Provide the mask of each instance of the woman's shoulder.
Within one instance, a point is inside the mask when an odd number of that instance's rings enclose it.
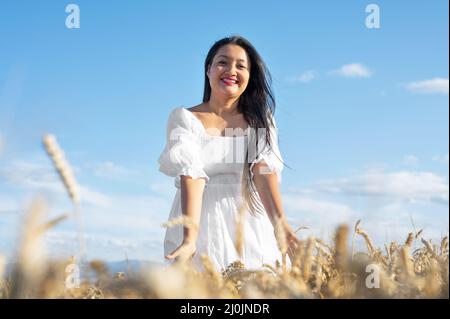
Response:
[[[172,108],[169,113],[169,119],[180,117],[185,117],[185,113],[184,112],[186,109],[182,106],[177,106],[173,108]]]
[[[196,105],[191,107],[179,106],[173,108],[170,113],[170,116],[185,116],[185,117],[190,115],[189,113],[193,114],[194,113],[202,112],[201,103],[200,105]]]
[[[201,104],[198,104],[188,108],[185,108],[185,110],[186,110],[193,113],[201,112],[205,112],[204,105],[204,103],[199,103]]]
[[[195,117],[191,110],[183,106],[178,106],[173,108],[170,112],[168,119],[168,128],[171,129],[178,127],[186,129],[195,133],[199,133],[199,129],[196,122]]]
[[[190,120],[188,112],[189,112],[185,107],[181,106],[176,106],[178,107],[174,107],[169,113],[168,120],[169,123],[186,124],[185,125],[189,124],[190,126]]]

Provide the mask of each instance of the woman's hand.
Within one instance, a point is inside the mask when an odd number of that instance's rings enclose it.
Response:
[[[288,253],[291,262],[298,246],[298,240],[294,232],[288,223],[282,205],[279,181],[276,173],[260,173],[269,167],[265,161],[263,161],[254,165],[253,172],[254,176],[253,179],[260,198],[263,205],[274,228],[276,238],[280,249],[284,253]]]
[[[279,246],[284,244],[285,244],[286,253],[287,253],[291,261],[293,261],[293,258],[295,253],[298,246],[299,241],[291,227],[286,223],[288,222],[281,222],[280,227],[279,225],[280,228],[275,227],[274,232],[275,230],[275,236],[277,240]],[[281,239],[280,236],[284,236]],[[281,250],[284,247],[280,247]]]
[[[175,259],[176,262],[181,262],[183,263],[189,260],[196,252],[196,242],[198,235],[202,203],[203,190],[206,182],[204,178],[193,179],[191,176],[180,175],[181,191],[181,205],[184,219],[183,236],[183,242],[172,252],[165,257],[166,259],[171,260]]]
[[[298,244],[299,240],[296,236],[294,231],[289,227],[285,231],[287,244],[288,246],[287,252],[291,262],[294,260],[294,256],[298,247]]]
[[[196,250],[196,243],[193,241],[184,241],[182,244],[171,253],[164,257],[167,258],[165,259],[171,260],[175,259],[175,261],[180,262],[185,262],[187,261],[195,254]]]

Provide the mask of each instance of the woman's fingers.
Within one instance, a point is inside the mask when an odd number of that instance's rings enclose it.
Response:
[[[295,253],[298,247],[299,239],[294,235],[288,235],[287,242],[288,240],[288,248],[287,253],[292,262],[295,255]]]
[[[195,249],[182,244],[181,246],[180,246],[171,253],[169,255],[165,256],[165,258],[170,260],[175,259],[178,261],[184,261],[190,258],[195,253]]]
[[[181,246],[180,246],[171,253],[166,256],[165,257],[165,258],[171,260],[169,259],[173,259],[175,258],[180,254]]]
[[[294,253],[293,249],[290,247],[288,249],[288,255],[292,263],[293,260],[294,254]]]

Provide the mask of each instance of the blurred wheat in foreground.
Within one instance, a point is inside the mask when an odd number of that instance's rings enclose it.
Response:
[[[237,260],[222,272],[217,271],[207,256],[202,256],[203,272],[197,272],[189,263],[157,268],[142,269],[136,272],[122,272],[111,274],[104,262],[96,260],[89,262],[90,276],[81,277],[79,285],[71,285],[68,276],[74,274],[66,272],[78,261],[73,259],[56,261],[46,258],[42,235],[57,223],[65,219],[65,215],[54,220],[45,221],[46,205],[41,201],[33,201],[22,225],[22,236],[11,271],[5,272],[6,259],[0,255],[0,298],[449,298],[449,248],[448,237],[443,237],[438,246],[422,237],[422,230],[405,235],[405,243],[387,242],[382,249],[376,247],[367,232],[360,227],[361,221],[357,222],[351,230],[348,225],[341,225],[336,231],[332,243],[327,243],[319,238],[310,238],[300,242],[292,257],[292,267],[286,267],[283,260],[275,267],[264,265],[260,271],[246,270],[245,265]],[[54,140],[47,137],[44,144],[58,171],[71,199],[77,203],[79,199],[73,177],[67,163],[59,161],[61,152],[55,146]],[[354,243],[357,236],[366,243],[366,251],[354,253]],[[186,221],[171,221],[164,226],[169,227]],[[352,243],[349,248],[349,238]]]
[[[36,251],[39,247],[39,232],[32,226],[40,207],[33,207],[27,226],[28,234],[24,234],[23,252],[9,275],[0,280],[0,298],[7,298],[449,298],[449,288],[448,237],[444,237],[439,247],[421,238],[422,247],[412,251],[411,246],[413,240],[409,234],[404,244],[391,243],[385,246],[384,252],[370,245],[368,236],[362,235],[372,250],[349,255],[346,243],[349,230],[347,226],[338,227],[333,245],[327,245],[322,240],[312,238],[301,242],[295,255],[292,268],[264,266],[260,271],[249,271],[238,260],[221,273],[217,271],[207,256],[202,256],[204,270],[200,272],[196,271],[188,264],[175,264],[167,267],[144,269],[135,273],[121,272],[113,274],[109,273],[106,264],[100,261],[90,261],[89,270],[93,275],[90,280],[83,279],[78,287],[67,286],[67,266],[77,261],[49,261]],[[0,276],[6,262],[0,256]],[[36,256],[40,256],[37,269]],[[378,274],[374,278],[374,268]]]

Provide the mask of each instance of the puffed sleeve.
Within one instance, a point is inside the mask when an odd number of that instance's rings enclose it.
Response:
[[[253,157],[255,158],[250,165],[250,173],[252,180],[254,176],[253,171],[254,165],[263,161],[267,164],[268,168],[266,168],[268,173],[274,173],[277,175],[279,183],[281,183],[282,177],[283,164],[283,160],[279,149],[278,140],[278,130],[274,116],[272,120],[275,126],[270,128],[271,138],[271,146],[266,143],[265,138],[265,132],[258,132],[258,147]]]
[[[204,166],[201,155],[201,147],[199,138],[192,129],[192,120],[186,115],[186,111],[180,107],[174,109],[170,114],[167,122],[166,141],[165,147],[158,160],[159,166],[159,171],[167,175],[175,178],[175,187],[180,188],[180,176],[184,175],[192,177],[193,179],[204,178],[207,184],[210,179],[204,170]]]

